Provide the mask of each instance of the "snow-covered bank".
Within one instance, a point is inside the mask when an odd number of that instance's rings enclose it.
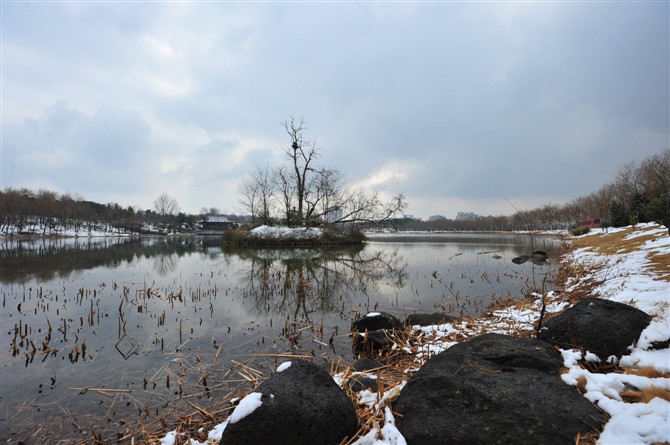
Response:
[[[341,227],[337,228],[331,227],[324,228],[318,227],[311,227],[309,228],[301,227],[271,226],[264,225],[248,230],[237,230],[229,231],[224,234],[224,242],[228,244],[243,246],[304,246],[334,244],[343,244],[362,243],[364,237],[360,234],[354,231],[349,231]]]
[[[536,296],[535,300],[516,304],[496,310],[480,318],[426,327],[414,327],[412,336],[405,343],[396,345],[410,356],[407,374],[417,369],[430,357],[448,348],[459,341],[489,332],[526,336],[534,335],[534,324],[540,317],[542,296],[547,302],[547,312],[551,314],[567,308],[576,293],[586,293],[635,306],[653,317],[640,339],[621,360],[615,372],[603,373],[592,372],[584,367],[581,352],[570,350],[562,351],[566,371],[561,377],[567,384],[579,386],[585,397],[611,416],[597,443],[602,444],[649,444],[670,442],[670,401],[666,400],[670,392],[670,352],[666,343],[670,338],[670,283],[668,275],[668,263],[670,259],[670,239],[666,228],[648,224],[632,228],[610,230],[607,234],[597,230],[574,240],[575,248],[563,258],[565,268],[580,272],[570,275],[562,291]],[[357,394],[358,404],[371,420],[363,418],[362,422],[370,425],[353,443],[359,445],[398,445],[407,443],[398,430],[389,404],[398,394],[405,382],[399,382],[377,393],[364,390]],[[210,431],[208,442],[201,442],[191,439],[191,444],[214,444],[225,434],[220,426]],[[160,442],[165,445],[174,444],[178,433],[172,432]],[[343,383],[347,377],[344,373],[333,376],[338,383]],[[587,353],[585,360],[598,360]]]
[[[12,225],[4,226],[0,232],[0,238],[44,237],[59,238],[57,237],[70,238],[78,237],[82,238],[91,237],[117,237],[138,236],[142,234],[121,228],[97,225],[89,227],[83,224],[78,227],[57,225],[51,226],[46,226],[42,224],[35,224],[27,227],[20,228]],[[158,228],[150,225],[146,225],[142,227],[143,234],[163,234]]]

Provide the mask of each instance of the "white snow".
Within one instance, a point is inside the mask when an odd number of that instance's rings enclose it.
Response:
[[[588,279],[602,283],[593,290],[598,297],[633,305],[653,316],[652,322],[643,332],[639,341],[630,347],[630,353],[620,359],[619,366],[625,368],[652,367],[661,372],[670,372],[670,349],[650,350],[653,342],[667,340],[670,336],[670,285],[648,269],[650,253],[670,254],[670,240],[666,227],[648,224],[637,226],[637,230],[627,236],[629,240],[644,235],[653,235],[653,239],[634,252],[609,255],[584,249],[575,250],[564,259],[575,265],[594,266],[592,274],[565,284],[568,291]],[[566,371],[561,377],[566,384],[577,385],[579,381],[586,382],[584,396],[611,416],[597,442],[601,445],[670,443],[670,402],[657,397],[646,403],[627,403],[621,396],[621,392],[632,388],[642,389],[654,387],[670,391],[670,379],[665,377],[647,377],[624,373],[593,373],[581,367],[582,353],[575,350],[561,350]],[[428,358],[457,343],[444,338],[457,333],[466,339],[487,332],[498,332],[506,334],[532,329],[539,317],[542,298],[537,298],[529,309],[506,308],[493,312],[493,316],[468,322],[462,321],[426,327],[414,326],[414,333],[424,341],[419,349],[408,342],[402,349],[413,354],[418,367]],[[385,419],[382,426],[377,424],[352,444],[357,445],[406,445],[406,441],[395,426],[395,419],[388,405],[404,387],[404,383],[388,389],[382,394],[364,390],[358,393],[358,403]],[[227,421],[214,428],[209,434],[208,445],[221,439],[227,422],[236,422],[261,406],[260,393],[251,393],[242,400]],[[550,292],[545,295],[548,313],[558,312],[569,306],[557,294]],[[174,445],[178,434],[172,431],[161,440],[161,445]],[[597,356],[587,351],[584,358],[588,361],[597,361]],[[346,383],[346,379],[340,374],[333,377],[339,385]],[[289,366],[286,361],[276,369],[280,372]],[[596,230],[584,236],[595,236],[603,231]],[[276,230],[271,228],[257,228],[261,232]],[[201,445],[198,441],[191,440],[191,445]],[[610,229],[610,233],[624,229]],[[371,312],[368,317],[378,314]]]
[[[231,423],[236,423],[253,412],[262,405],[261,397],[263,393],[253,392],[250,393],[241,400],[235,409],[230,416],[229,421]]]
[[[287,238],[299,240],[305,240],[321,238],[323,235],[323,230],[319,228],[292,228],[284,226],[273,227],[265,225],[262,225],[251,230],[250,235],[258,238],[277,239],[287,239]]]
[[[282,372],[289,368],[292,364],[292,362],[291,361],[287,361],[282,363],[277,367],[277,372]]]
[[[381,429],[377,428],[372,429],[366,434],[353,443],[352,445],[407,445],[407,442],[395,426],[395,419],[390,409],[386,406],[385,411],[385,421],[383,426]]]

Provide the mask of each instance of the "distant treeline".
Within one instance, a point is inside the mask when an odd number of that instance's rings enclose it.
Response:
[[[542,207],[526,211],[522,210],[510,216],[479,216],[466,220],[449,220],[419,221],[407,219],[393,221],[389,223],[400,230],[473,230],[478,231],[541,230],[566,229],[575,225],[578,221],[592,218],[601,220],[604,227],[619,227],[646,222],[656,222],[670,228],[670,148],[639,163],[631,162],[627,164],[616,173],[612,181],[596,192],[586,196],[577,198],[563,205],[546,204]]]
[[[64,230],[72,230],[83,235],[89,232],[96,231],[127,233],[141,233],[157,231],[183,232],[187,233],[195,230],[195,224],[202,215],[190,215],[180,212],[176,214],[162,215],[153,210],[142,210],[129,207],[123,207],[115,203],[102,204],[65,194],[60,195],[52,191],[8,188],[0,192],[0,233],[8,234],[25,233],[40,233],[45,235]]]
[[[479,216],[469,219],[422,221],[405,218],[386,221],[383,226],[403,230],[425,230],[438,231],[461,230],[487,231],[536,230],[566,229],[575,225],[579,220],[594,218],[602,220],[603,226],[617,227],[653,221],[670,227],[670,148],[641,162],[629,162],[616,173],[612,181],[590,195],[577,198],[564,205],[546,204],[540,208],[518,211],[510,216]],[[0,192],[0,233],[6,233],[10,230],[21,232],[35,232],[37,228],[45,233],[51,233],[57,228],[67,228],[82,232],[97,230],[141,233],[151,227],[172,231],[193,232],[196,222],[204,215],[192,215],[181,212],[169,215],[162,215],[152,210],[139,210],[114,204],[100,204],[67,194],[61,195],[51,191],[8,188]],[[250,221],[248,216],[227,215],[231,221],[240,222]]]

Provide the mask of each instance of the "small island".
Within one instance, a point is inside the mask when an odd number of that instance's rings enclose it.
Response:
[[[330,226],[305,228],[301,227],[274,226],[262,225],[254,228],[244,227],[226,232],[223,236],[224,245],[249,246],[301,246],[355,244],[360,244],[365,240],[365,236],[358,228],[353,226],[347,229],[342,229]]]

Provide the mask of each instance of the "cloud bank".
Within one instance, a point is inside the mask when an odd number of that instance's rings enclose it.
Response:
[[[308,135],[321,147],[321,164],[343,171],[350,182],[376,189],[387,196],[403,191],[411,205],[408,212],[421,217],[437,214],[453,217],[461,210],[495,215],[514,213],[506,199],[525,209],[551,202],[562,203],[597,190],[626,162],[650,156],[669,146],[669,5],[665,3],[173,3],[2,3],[2,140],[1,187],[43,188],[80,194],[91,200],[149,208],[161,192],[175,197],[185,212],[213,206],[232,212],[239,210],[237,185],[255,166],[282,163],[282,148],[289,143],[279,122],[290,116],[305,117]]]

